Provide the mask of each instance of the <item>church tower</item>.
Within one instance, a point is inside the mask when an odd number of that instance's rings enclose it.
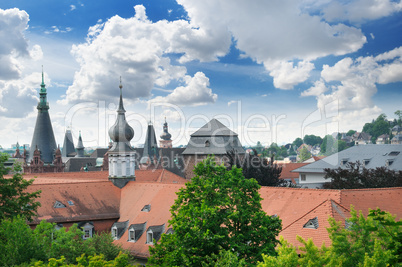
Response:
[[[161,148],[172,148],[172,144],[171,135],[168,131],[168,125],[166,121],[166,116],[165,118],[165,122],[163,126],[163,132],[161,136],[159,137],[161,138],[160,143]]]
[[[57,148],[54,135],[50,118],[48,110],[49,110],[49,104],[47,101],[47,93],[44,81],[44,75],[42,69],[42,82],[40,92],[40,98],[39,102],[37,106],[38,112],[33,138],[32,140],[28,163],[33,159],[35,150],[38,149],[40,156],[41,160],[45,163],[52,163],[54,158],[54,154]]]
[[[62,157],[74,157],[76,154],[75,148],[74,146],[72,134],[70,129],[68,127],[65,133],[65,136],[62,151]]]
[[[109,164],[109,180],[113,182],[114,185],[120,188],[124,187],[129,181],[135,181],[135,153],[134,149],[130,146],[130,141],[134,136],[134,131],[132,127],[127,123],[125,116],[125,110],[123,106],[122,91],[123,87],[120,80],[120,97],[119,106],[117,111],[118,115],[115,123],[109,130],[109,135],[113,143],[112,147],[108,150]]]

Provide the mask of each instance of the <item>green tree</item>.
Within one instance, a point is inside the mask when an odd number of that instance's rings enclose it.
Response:
[[[323,141],[320,148],[321,148],[321,153],[326,156],[331,155],[337,152],[336,144],[336,140],[331,136],[333,135],[326,135],[323,139]]]
[[[41,191],[31,192],[27,192],[26,189],[33,183],[33,179],[29,180],[25,180],[22,175],[22,169],[19,163],[14,164],[14,175],[9,178],[3,177],[11,170],[4,165],[8,158],[8,154],[1,153],[0,156],[0,220],[7,218],[12,218],[19,215],[24,216],[27,220],[32,220],[32,217],[36,215],[37,210],[40,205],[40,203],[34,200],[39,197]]]
[[[351,136],[355,133],[357,132],[354,130],[349,130],[346,134],[347,136]]]
[[[397,124],[400,126],[402,126],[402,110],[398,110],[393,113],[398,117],[397,120]]]
[[[390,125],[385,114],[380,114],[377,118],[377,119],[370,123],[366,123],[364,126],[362,131],[367,133],[371,135],[372,137],[373,144],[378,137],[379,136],[383,134],[388,134],[390,130]]]
[[[190,182],[186,183],[186,187],[180,189],[177,199],[171,209],[171,218],[169,222],[174,230],[174,234],[163,235],[159,243],[150,248],[150,263],[167,266],[201,266],[214,265],[215,261],[211,260],[210,255],[219,255],[220,250],[230,251],[236,254],[240,260],[244,259],[249,263],[256,263],[257,260],[261,260],[262,254],[275,255],[276,237],[281,229],[281,222],[279,218],[268,216],[261,208],[261,197],[258,191],[260,187],[254,179],[245,179],[241,169],[234,167],[229,171],[223,166],[217,166],[214,159],[210,157],[195,167],[194,171],[196,175]]]
[[[42,259],[37,257],[37,256],[42,254],[31,229],[26,223],[25,218],[17,216],[13,218],[8,218],[1,221],[0,226],[0,266],[9,266],[18,265],[25,262],[28,262],[32,259]]]
[[[292,144],[295,146],[295,150],[297,150],[297,148],[298,148],[303,144],[303,140],[299,137],[295,139]]]
[[[317,145],[321,145],[321,144],[323,140],[320,136],[310,135],[305,135],[303,139],[303,141],[304,143],[312,146]]]
[[[340,167],[333,169],[328,168],[324,169],[325,174],[324,179],[331,179],[331,181],[324,184],[323,187],[327,189],[348,189],[371,188],[398,187],[402,187],[402,172],[400,171],[391,170],[386,167],[379,167],[372,169],[365,168],[362,163],[358,162],[349,162],[346,164],[346,168]]]
[[[350,212],[351,216],[346,222],[347,227],[343,226],[340,222],[336,222],[333,218],[329,218],[330,227],[327,229],[332,243],[330,247],[323,246],[320,248],[314,245],[311,239],[307,241],[298,236],[297,240],[303,244],[298,248],[302,253],[298,256],[295,247],[282,238],[280,240],[280,244],[277,248],[278,256],[264,256],[264,261],[258,264],[259,267],[278,266],[339,266],[398,266],[402,263],[401,258],[401,231],[402,221],[396,221],[394,217],[388,213],[378,209],[369,211],[369,214],[366,219],[361,212],[357,214],[356,210],[352,207]]]
[[[310,158],[311,158],[312,155],[311,154],[306,147],[304,147],[300,150],[299,157],[301,162],[302,162]]]
[[[234,151],[231,151],[226,154],[228,158],[229,165],[228,169],[230,170],[233,166],[235,166],[242,169],[243,174],[246,179],[253,179],[257,180],[258,184],[262,186],[286,186],[287,184],[283,180],[279,178],[281,174],[282,168],[276,164],[272,164],[265,158],[259,157],[254,149],[252,153],[246,154],[244,158],[240,158]]]

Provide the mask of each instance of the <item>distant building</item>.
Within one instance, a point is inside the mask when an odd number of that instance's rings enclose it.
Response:
[[[185,177],[190,180],[193,176],[193,169],[196,164],[203,160],[209,155],[214,155],[216,160],[219,162],[224,162],[226,157],[225,157],[228,152],[232,151],[241,157],[244,157],[245,152],[238,138],[238,135],[229,129],[219,121],[215,119],[213,119],[191,135],[189,142],[183,153],[184,159],[186,163],[186,171]]]
[[[376,144],[389,144],[390,140],[389,139],[389,135],[387,134],[383,134],[379,136],[378,137],[376,140]]]
[[[399,135],[396,135],[392,138],[391,143],[392,144],[397,144],[401,145],[402,143],[402,134],[397,134]]]
[[[62,157],[72,157],[76,156],[75,146],[74,146],[72,134],[70,129],[67,129],[65,135],[62,151]]]
[[[392,135],[396,136],[397,135],[402,134],[402,126],[396,125],[391,129]]]
[[[371,135],[367,134],[369,133],[361,132],[355,132],[352,136],[352,140],[356,145],[360,145],[371,144]]]
[[[299,173],[299,183],[301,187],[316,188],[321,188],[324,183],[331,181],[324,179],[325,172],[324,171],[325,168],[335,169],[339,167],[343,168],[347,168],[347,163],[359,161],[360,163],[364,164],[365,168],[375,168],[384,166],[392,170],[398,171],[402,171],[402,145],[376,145],[370,144],[372,145],[356,146],[352,147],[307,165],[293,171]]]

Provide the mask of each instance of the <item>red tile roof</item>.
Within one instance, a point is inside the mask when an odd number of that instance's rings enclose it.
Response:
[[[310,163],[288,163],[286,164],[281,164],[282,170],[280,177],[280,179],[291,179],[292,183],[296,184],[295,180],[293,179],[298,178],[299,178],[299,173],[294,172],[290,172],[298,168],[306,165]]]
[[[42,191],[38,200],[41,204],[38,210],[38,216],[32,223],[37,224],[42,220],[46,220],[50,222],[71,222],[86,221],[102,219],[119,219],[120,190],[110,182],[105,181],[99,182],[57,183],[37,184],[31,185],[27,191],[33,191],[40,190]],[[56,200],[66,207],[60,208],[54,208]]]

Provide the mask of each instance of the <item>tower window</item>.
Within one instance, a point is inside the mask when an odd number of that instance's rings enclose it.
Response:
[[[205,147],[210,147],[210,143],[207,139],[207,141],[205,141]]]

